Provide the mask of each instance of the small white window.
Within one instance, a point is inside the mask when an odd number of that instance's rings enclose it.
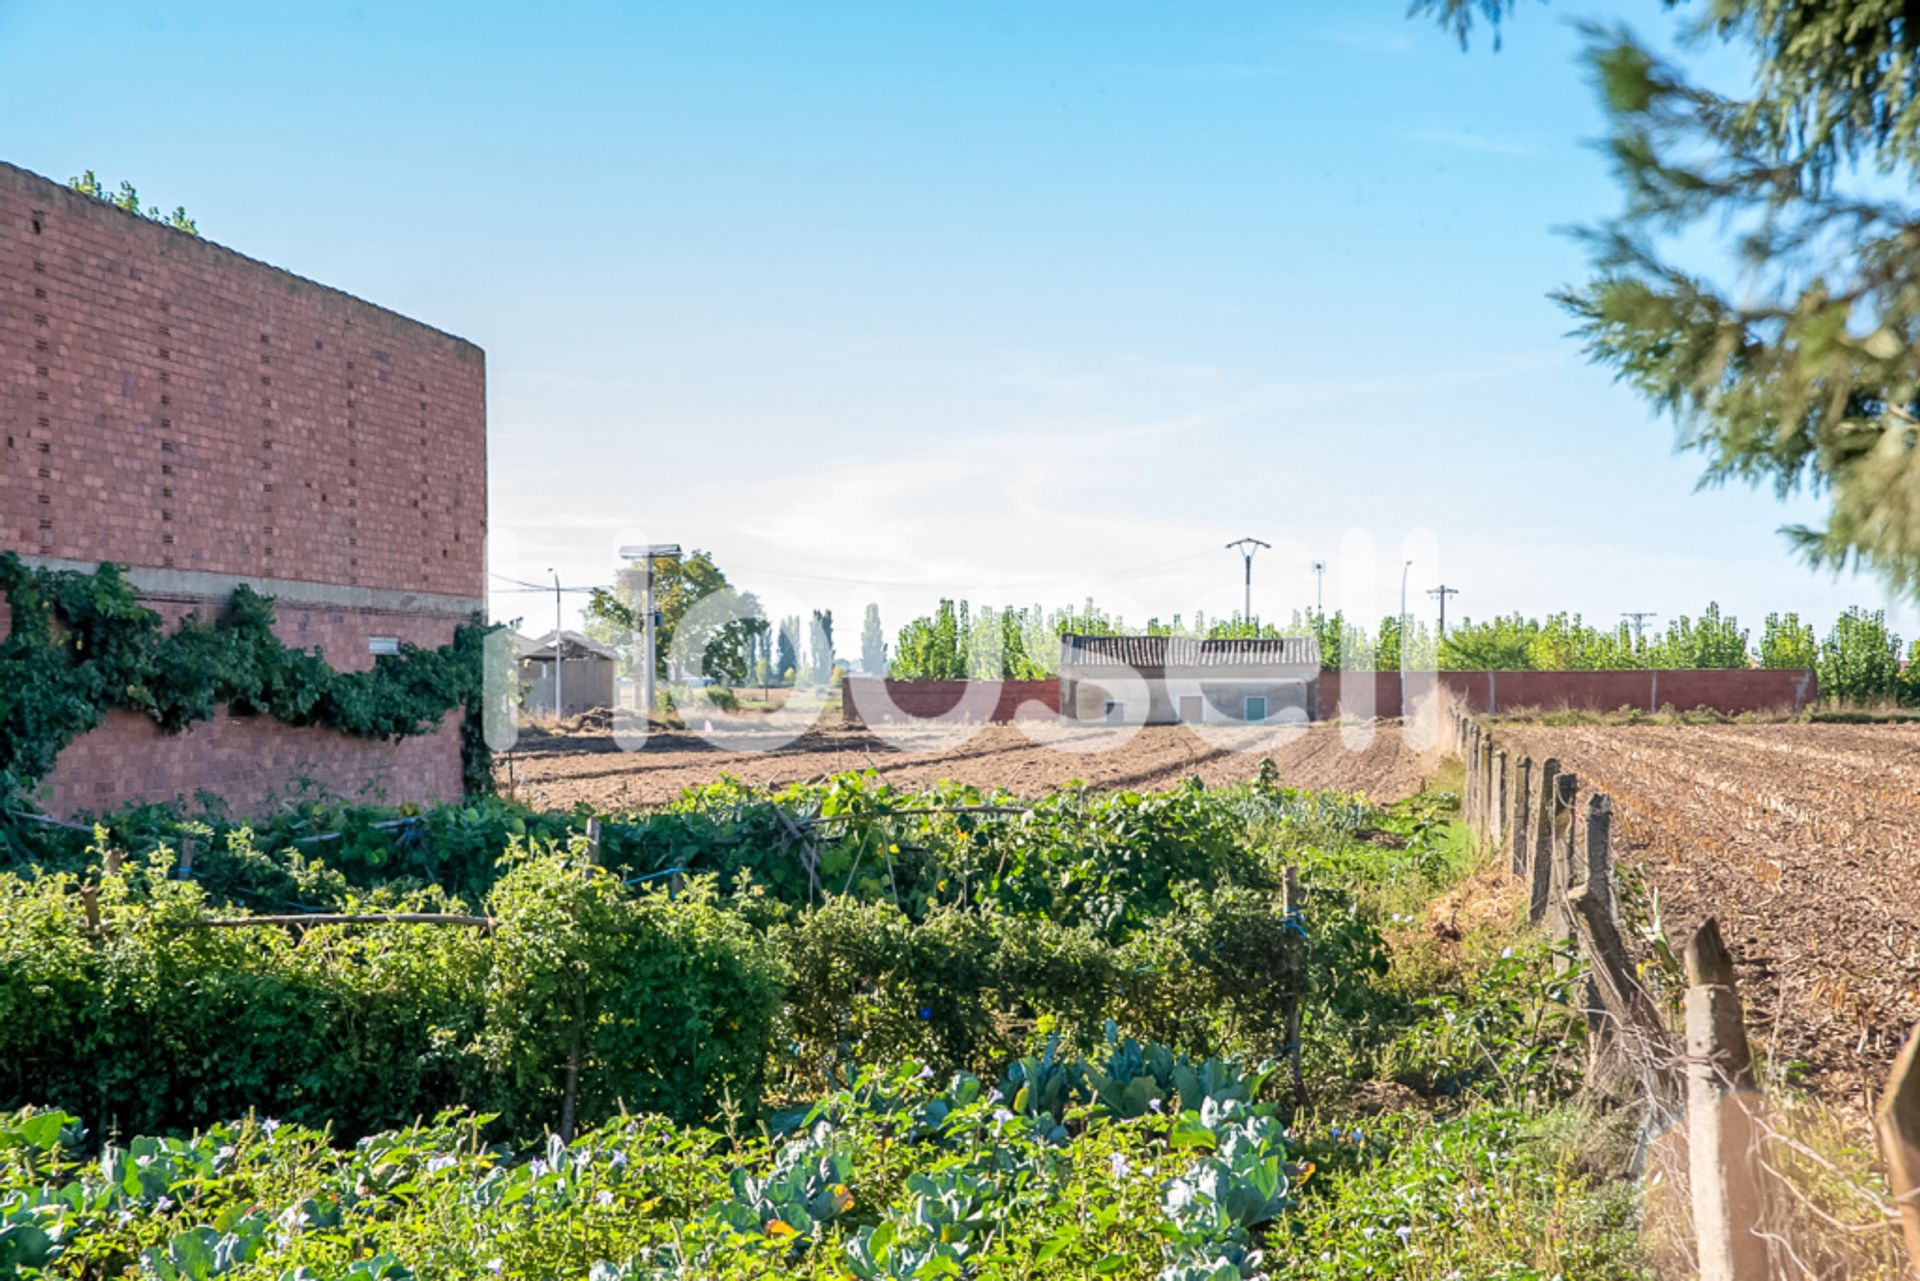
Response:
[[[1103,705],[1103,712],[1106,723],[1111,724],[1120,724],[1125,722],[1125,706],[1124,702],[1112,700],[1106,700]]]
[[[385,636],[372,636],[369,640],[369,653],[376,656],[400,654],[400,642],[397,637]]]
[[[1244,720],[1249,723],[1257,723],[1265,720],[1267,716],[1267,698],[1263,696],[1250,696],[1245,699]]]

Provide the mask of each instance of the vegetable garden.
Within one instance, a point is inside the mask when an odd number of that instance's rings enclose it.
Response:
[[[1257,782],[1146,795],[1065,791],[1030,803],[957,785],[909,793],[851,774],[770,794],[722,782],[646,814],[541,814],[493,799],[421,813],[312,804],[251,825],[144,808],[112,816],[90,835],[27,821],[2,833],[13,868],[0,874],[0,1107],[23,1108],[0,1119],[0,1275],[173,1278],[634,1277],[1443,1276],[1462,1264],[1514,1275],[1631,1275],[1624,1197],[1578,1172],[1555,1121],[1578,1078],[1584,1025],[1567,1000],[1579,972],[1558,970],[1500,909],[1469,930],[1432,928],[1427,906],[1472,870],[1442,797],[1384,807]],[[1287,868],[1309,889],[1290,907]]]

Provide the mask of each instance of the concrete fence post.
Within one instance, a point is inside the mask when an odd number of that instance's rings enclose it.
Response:
[[[1512,793],[1512,813],[1510,839],[1510,865],[1512,875],[1519,879],[1527,873],[1530,828],[1531,780],[1535,765],[1530,757],[1521,757],[1517,762]]]
[[[1298,936],[1290,940],[1299,952],[1301,959],[1295,970],[1300,982],[1286,996],[1286,1051],[1296,1114],[1305,1110],[1307,1103],[1301,1043],[1303,992],[1299,988],[1304,985],[1308,969],[1306,962],[1306,940],[1303,929]],[[1303,899],[1297,867],[1287,866],[1284,875],[1284,907],[1287,921],[1299,923],[1303,909]]]
[[[1612,885],[1611,806],[1607,796],[1594,793],[1587,806],[1585,856],[1565,904],[1591,970],[1589,1011],[1597,1005],[1606,1018],[1595,1022],[1594,1059],[1639,1079],[1660,1121],[1678,1114],[1681,1093],[1676,1065],[1679,1056],[1660,1011],[1641,983],[1619,928]],[[1605,1080],[1610,1072],[1594,1073],[1596,1079]]]
[[[1529,922],[1537,926],[1545,919],[1551,904],[1552,874],[1554,858],[1554,805],[1559,764],[1557,758],[1548,758],[1541,763],[1534,789],[1531,838],[1528,855],[1527,878],[1530,885]]]
[[[1485,770],[1490,751],[1490,745],[1485,731],[1475,727],[1475,747],[1469,786],[1474,798],[1473,813],[1474,844],[1477,849],[1484,839],[1486,824],[1486,805]]]
[[[1462,729],[1459,756],[1462,767],[1462,773],[1459,794],[1461,818],[1471,830],[1474,826],[1473,811],[1474,740],[1471,726]]]
[[[1896,1061],[1875,1111],[1875,1128],[1888,1171],[1889,1185],[1898,1211],[1914,1276],[1920,1276],[1920,1027],[1916,1027]]]
[[[1758,1232],[1763,1216],[1754,1119],[1750,1111],[1753,1083],[1751,1058],[1732,960],[1714,919],[1707,919],[1687,944],[1684,957],[1688,984],[1684,1004],[1688,1121],[1689,1177],[1700,1281],[1763,1281],[1768,1275],[1767,1245]]]
[[[1492,753],[1489,771],[1489,779],[1487,823],[1488,827],[1487,840],[1488,847],[1496,852],[1504,848],[1505,826],[1508,808],[1507,794],[1509,779],[1508,753],[1505,749],[1496,747]]]
[[[1571,923],[1565,900],[1575,880],[1576,842],[1575,808],[1577,791],[1577,776],[1570,772],[1560,772],[1555,776],[1553,789],[1550,857],[1549,908],[1546,921],[1551,937],[1558,942],[1568,941],[1572,936]],[[1557,958],[1556,965],[1563,970],[1567,964],[1566,958]]]

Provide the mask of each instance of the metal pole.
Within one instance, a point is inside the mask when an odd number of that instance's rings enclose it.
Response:
[[[554,575],[556,610],[556,624],[554,634],[554,708],[556,721],[563,719],[564,707],[562,696],[562,667],[563,663],[562,632],[562,591],[558,571],[549,570]]]
[[[1324,618],[1324,597],[1323,592],[1325,563],[1316,559],[1311,565],[1316,578],[1316,615]]]
[[[1270,544],[1248,536],[1226,545],[1228,550],[1239,550],[1243,556],[1245,571],[1245,602],[1243,616],[1243,623],[1252,630],[1253,620],[1251,609],[1251,568],[1253,556],[1258,549],[1270,548]]]
[[[1440,636],[1444,637],[1446,630],[1446,603],[1449,596],[1459,594],[1459,589],[1442,584],[1431,590],[1427,593],[1436,597],[1439,602],[1438,628]]]
[[[644,661],[642,714],[650,720],[654,709],[655,691],[655,649],[653,575],[652,561],[650,557],[644,564],[643,575],[644,612],[642,622],[644,630]]]
[[[1407,579],[1413,562],[1409,559],[1405,562],[1402,579],[1398,628],[1398,651],[1400,717],[1404,718],[1407,714],[1405,692],[1405,676],[1407,660]]]

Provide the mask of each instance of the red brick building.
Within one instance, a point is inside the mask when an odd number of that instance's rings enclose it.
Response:
[[[242,582],[277,598],[278,632],[287,643],[320,647],[335,668],[362,669],[390,641],[440,645],[484,600],[486,484],[484,355],[474,344],[0,163],[0,544],[36,565],[83,569],[118,561],[151,605],[172,620],[196,608],[210,617]],[[63,753],[44,800],[56,814],[212,791],[242,813],[310,781],[335,794],[422,800],[454,798],[461,789],[457,713],[432,735],[386,744],[225,714],[180,736],[164,736],[142,718],[118,713]]]

